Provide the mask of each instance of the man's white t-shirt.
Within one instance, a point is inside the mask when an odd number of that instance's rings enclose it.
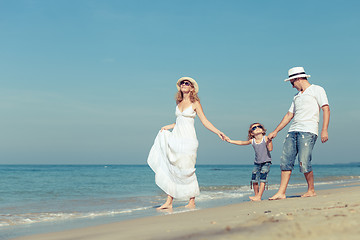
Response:
[[[320,108],[325,105],[329,105],[327,97],[325,90],[321,87],[316,85],[310,85],[303,93],[299,92],[295,95],[293,101],[289,110],[289,112],[294,113],[293,121],[289,129],[289,132],[297,131],[302,132],[309,132],[318,135],[318,131]]]

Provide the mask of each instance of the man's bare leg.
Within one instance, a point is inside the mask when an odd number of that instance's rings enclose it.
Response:
[[[281,181],[280,186],[278,191],[275,195],[268,199],[271,200],[276,200],[285,199],[286,197],[285,193],[289,182],[292,171],[288,170],[290,171],[281,171]]]
[[[169,195],[167,197],[167,201],[161,206],[157,208],[158,210],[167,209],[172,209],[172,207],[173,197]]]
[[[304,173],[304,175],[308,185],[308,191],[300,197],[311,197],[316,196],[315,190],[314,187],[314,178],[313,171],[306,173]]]

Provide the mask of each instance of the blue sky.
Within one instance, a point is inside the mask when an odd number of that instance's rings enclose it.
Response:
[[[174,122],[176,82],[179,77],[190,76],[198,81],[200,88],[199,95],[207,118],[217,127],[233,139],[246,139],[249,123],[261,122],[272,132],[289,108],[293,96],[296,92],[289,83],[283,82],[290,67],[303,66],[308,74],[312,75],[310,82],[325,87],[332,108],[328,143],[324,144],[318,141],[315,147],[313,161],[320,164],[359,161],[357,151],[360,116],[358,92],[359,84],[358,70],[360,61],[359,1],[195,1],[142,1],[138,0],[110,1],[85,0],[69,1],[26,0],[8,1],[0,0],[0,127],[0,164],[144,164],[158,130],[163,126]],[[199,142],[197,164],[251,164],[254,156],[251,146],[237,146],[222,142],[196,119],[196,126]],[[287,126],[274,141],[273,162],[278,165]]]

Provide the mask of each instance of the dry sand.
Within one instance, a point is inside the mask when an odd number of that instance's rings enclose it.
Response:
[[[309,198],[301,198],[297,196],[292,196],[284,200],[253,202],[248,202],[221,207],[192,211],[183,213],[137,219],[85,228],[71,230],[67,231],[16,238],[18,240],[81,240],[102,240],[127,239],[131,240],[150,239],[158,240],[167,239],[262,239],[297,239],[356,240],[360,239],[360,186],[355,186],[343,188],[317,191],[318,196]]]

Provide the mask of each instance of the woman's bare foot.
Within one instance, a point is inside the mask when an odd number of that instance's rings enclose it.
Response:
[[[173,213],[173,208],[170,208],[166,209],[156,209],[156,211],[164,213]]]
[[[315,191],[309,191],[307,192],[300,197],[312,197],[316,196],[316,195]]]
[[[261,197],[259,196],[251,196],[248,198],[252,201],[261,201]]]
[[[276,193],[275,195],[268,199],[271,200],[277,200],[286,199],[286,195],[281,193]]]
[[[161,206],[155,209],[157,209],[157,210],[172,209],[172,204],[166,203]]]
[[[189,203],[184,207],[190,209],[195,209],[196,207],[195,202],[195,198],[190,198]]]
[[[172,207],[173,197],[172,197],[169,195],[168,194],[167,200],[163,205],[155,209],[157,209],[157,210],[172,209]]]
[[[194,204],[190,204],[190,203],[186,205],[185,208],[191,209],[195,209],[196,207],[196,205]]]

